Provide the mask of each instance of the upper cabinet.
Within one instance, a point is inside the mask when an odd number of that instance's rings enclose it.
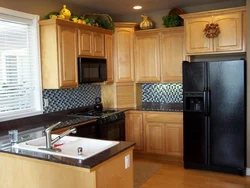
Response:
[[[181,15],[184,19],[186,44],[186,53],[189,55],[209,54],[224,53],[241,52],[245,52],[245,34],[244,30],[246,22],[244,15],[245,10],[246,11],[245,7],[237,7],[239,8],[234,8],[219,10],[196,13]],[[204,30],[206,25],[211,23],[216,23],[219,25],[220,31],[219,35],[214,38],[207,38],[204,34]]]
[[[103,57],[105,56],[104,43],[105,39],[105,35],[103,34],[90,31],[83,29],[79,29],[78,32],[78,46],[79,44],[78,51],[78,55],[81,56],[88,56]]]
[[[186,60],[185,54],[184,39],[184,31],[183,27],[178,27],[176,28],[172,28],[167,31],[163,31],[161,35],[161,44],[160,42],[161,54],[160,58],[161,64],[161,81],[164,82],[178,82],[182,80],[182,64],[183,60]]]
[[[43,89],[54,89],[71,87],[75,87],[78,85],[77,70],[77,28],[73,28],[66,24],[61,23],[59,24],[55,24],[43,25],[41,21],[40,31],[41,39],[41,55],[42,67]]]
[[[134,82],[134,33],[136,24],[134,23],[121,23],[117,22],[116,24],[115,22],[114,44],[114,62],[116,66],[115,73],[116,82],[120,83],[123,82]]]
[[[105,35],[105,55],[107,62],[107,83],[113,83],[114,81],[114,74],[113,57],[113,42],[112,35]]]
[[[113,32],[108,30],[103,29],[79,24],[68,21],[57,19],[51,19],[49,20],[43,20],[39,22],[40,26],[41,48],[42,76],[43,84],[43,89],[49,89],[70,88],[78,86],[77,61],[77,56],[93,57],[97,57],[108,58],[108,71],[111,73],[108,73],[110,81],[112,78],[112,72],[112,68],[109,64],[112,63],[111,53],[109,50],[108,54],[105,54],[105,35],[112,35]],[[111,45],[106,45],[107,48],[113,48],[109,46]],[[109,39],[106,40],[110,43]]]
[[[140,31],[136,31],[135,50],[135,63],[136,81],[141,83],[146,82],[178,82],[182,80],[182,61],[185,60],[184,43],[184,32],[183,27],[177,27],[175,28],[167,28],[148,30]]]
[[[160,82],[160,52],[160,36],[158,32],[145,32],[144,33],[140,33],[140,34],[136,33],[136,38],[135,43],[136,47],[135,52],[135,57],[136,81],[139,82]]]

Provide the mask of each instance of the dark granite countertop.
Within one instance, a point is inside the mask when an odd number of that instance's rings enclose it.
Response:
[[[20,132],[38,129],[41,130],[59,121],[63,122],[57,127],[53,130],[69,126],[75,126],[83,124],[90,122],[96,121],[96,118],[86,117],[77,117],[69,115],[72,112],[80,110],[85,110],[87,111],[92,109],[90,105],[90,107],[85,107],[57,112],[45,114],[24,118],[8,121],[0,122],[0,140],[1,138],[5,139],[8,138],[8,130],[16,129]],[[0,149],[0,153],[1,152],[23,156],[33,158],[40,160],[43,160],[69,165],[85,168],[92,168],[120,153],[131,147],[136,144],[133,142],[126,142],[120,141],[118,144],[104,151],[84,160],[70,158],[53,155],[37,152],[7,147]],[[7,146],[10,144],[8,142]]]
[[[93,107],[89,107],[85,107],[69,110],[40,115],[9,121],[4,122],[0,122],[0,136],[4,136],[8,135],[8,130],[14,129],[18,129],[18,131],[23,131],[36,128],[42,127],[46,128],[46,127],[59,121],[63,123],[55,129],[63,128],[63,127],[91,122],[96,119],[85,117],[79,117],[69,116],[68,114],[73,111],[82,110],[89,110]],[[2,150],[0,148],[0,152],[1,152],[34,158],[63,164],[76,166],[84,168],[92,168],[107,160],[131,147],[136,144],[133,142],[125,142],[121,141],[118,145],[112,147],[102,152],[84,160],[75,159],[36,152],[18,149],[11,148]],[[123,111],[129,110],[152,111],[178,112],[182,112],[183,107],[183,103],[142,103],[142,105],[135,108],[117,109]]]
[[[11,154],[18,155],[26,157],[33,158],[40,160],[46,160],[44,161],[54,162],[62,164],[74,166],[78,167],[91,169],[92,168],[113,157],[135,145],[135,143],[133,142],[125,142],[121,141],[116,145],[91,157],[84,160],[75,159],[53,155],[41,153],[25,150],[10,148],[7,150],[0,150],[0,152]]]
[[[155,111],[172,112],[182,112],[183,110],[183,103],[154,103],[144,102],[146,103],[142,103],[142,105],[135,108],[134,109],[134,110],[145,111]]]

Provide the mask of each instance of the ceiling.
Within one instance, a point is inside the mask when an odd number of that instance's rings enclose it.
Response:
[[[228,0],[64,0],[67,2],[76,4],[81,6],[84,7],[95,10],[98,10],[98,13],[116,14],[117,15],[140,12],[144,13],[149,12],[161,10],[166,10],[174,8],[180,8],[198,5],[208,4],[221,2],[226,1],[230,1]],[[132,7],[136,5],[140,5],[144,8],[141,10],[133,10]]]

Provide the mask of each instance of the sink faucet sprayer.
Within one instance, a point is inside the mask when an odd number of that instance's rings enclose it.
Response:
[[[61,122],[57,122],[59,123],[56,123],[52,125],[45,129],[46,144],[46,148],[40,148],[38,149],[53,151],[59,152],[62,150],[58,148],[54,148],[53,145],[56,142],[65,136],[66,136],[71,133],[75,134],[77,131],[75,127],[72,127],[67,130],[58,136],[54,139],[52,141],[51,135],[51,131],[56,127],[61,124]]]

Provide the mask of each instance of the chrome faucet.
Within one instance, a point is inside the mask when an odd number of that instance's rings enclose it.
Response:
[[[46,146],[46,148],[38,148],[40,149],[54,151],[58,152],[62,151],[58,148],[54,148],[53,145],[56,142],[65,136],[66,136],[71,133],[75,134],[77,131],[75,127],[72,127],[67,130],[58,136],[54,139],[52,141],[51,134],[52,130],[56,127],[61,124],[61,122],[57,122],[59,123],[56,123],[52,125],[45,129]]]

